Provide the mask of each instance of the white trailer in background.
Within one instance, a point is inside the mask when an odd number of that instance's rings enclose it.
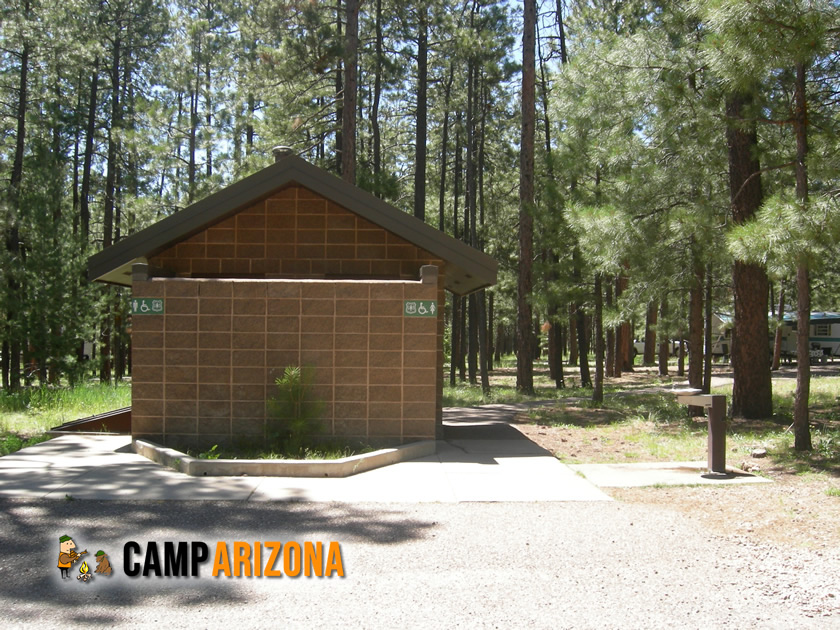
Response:
[[[840,357],[840,312],[812,312],[810,317],[809,340],[812,361],[819,360],[825,361],[828,357]],[[782,357],[789,359],[796,359],[796,351],[798,323],[795,313],[786,313],[783,319],[782,328]]]
[[[722,313],[712,313],[712,355],[716,357],[722,357],[726,360],[730,357],[732,342],[732,329],[734,321],[731,315]]]

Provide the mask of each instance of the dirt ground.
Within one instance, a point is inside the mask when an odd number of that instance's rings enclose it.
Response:
[[[607,493],[617,500],[666,507],[683,513],[718,535],[746,537],[754,541],[816,549],[840,549],[840,496],[826,494],[829,489],[840,490],[840,469],[832,474],[799,473],[767,458],[752,458],[749,453],[728,453],[727,457],[727,464],[746,470],[754,468],[775,483],[718,487],[696,486],[630,488],[603,488]],[[527,417],[520,417],[516,427],[536,443],[569,462],[595,463],[612,459],[624,449],[636,448],[630,442],[622,440],[620,430],[616,434],[616,425],[612,426],[609,440],[599,439],[597,425],[616,421],[608,416],[616,411],[575,408],[572,402],[569,409],[575,411],[575,418],[587,418],[588,427],[569,426],[555,427],[527,423]],[[651,385],[650,374],[629,374],[621,380],[631,389]]]

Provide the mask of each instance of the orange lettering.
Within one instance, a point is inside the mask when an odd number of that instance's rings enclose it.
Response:
[[[217,577],[220,570],[228,577],[231,577],[231,573],[228,552],[226,543],[219,541],[217,543],[212,573],[213,577]]]
[[[314,543],[310,542],[304,542],[304,570],[307,577],[312,575],[313,569],[316,576],[323,577],[323,542]]]
[[[282,577],[282,571],[274,569],[277,556],[282,547],[282,543],[275,541],[270,541],[265,543],[267,549],[272,550],[265,568],[264,575],[267,577]]]
[[[337,572],[339,577],[344,577],[344,572],[339,542],[331,541],[329,546],[326,570],[328,577],[332,577],[332,572]]]
[[[295,577],[299,575],[301,570],[301,549],[299,543],[295,542],[287,542],[285,548],[283,556],[284,560],[284,570],[287,576]]]
[[[251,569],[250,556],[251,552],[250,545],[247,543],[235,540],[233,550],[233,575],[237,577],[243,575],[247,577],[251,577]]]

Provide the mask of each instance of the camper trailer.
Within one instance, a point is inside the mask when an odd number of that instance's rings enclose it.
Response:
[[[720,313],[713,313],[712,318],[712,357],[721,357],[727,361],[731,352],[733,319],[731,315]]]
[[[825,360],[829,357],[835,357],[840,356],[840,312],[812,312],[810,319],[809,341],[811,349],[811,360]],[[786,313],[783,319],[782,328],[782,357],[796,358],[797,331],[798,325],[795,313]]]

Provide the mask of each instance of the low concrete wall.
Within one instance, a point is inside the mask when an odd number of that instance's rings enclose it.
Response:
[[[434,454],[436,450],[436,441],[430,440],[417,442],[364,454],[333,460],[243,460],[218,459],[214,460],[194,458],[174,449],[161,446],[149,441],[135,439],[132,443],[133,451],[163,465],[192,476],[242,476],[314,477],[341,478],[393,464]]]

